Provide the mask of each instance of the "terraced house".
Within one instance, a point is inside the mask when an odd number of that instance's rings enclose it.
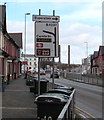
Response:
[[[4,75],[6,80],[8,75],[10,79],[16,78],[20,75],[21,71],[21,65],[20,56],[20,52],[22,48],[22,33],[9,33],[7,32],[6,21],[6,5],[0,5],[0,75]]]
[[[93,55],[91,57],[91,73],[93,74],[100,75],[104,76],[104,46],[99,46],[99,51],[95,51]]]

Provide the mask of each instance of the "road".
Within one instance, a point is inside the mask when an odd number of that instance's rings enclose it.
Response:
[[[102,96],[102,94],[104,91],[103,92],[102,87],[91,85],[82,83],[76,82],[69,80],[61,78],[57,79],[55,77],[55,83],[58,84],[67,86],[71,86],[75,88],[76,90],[76,95],[75,99],[76,105],[77,107],[84,111],[92,117],[95,118],[104,118],[103,114],[101,113],[103,113],[102,106],[102,100],[104,103],[104,100]],[[48,77],[50,76],[46,77],[51,81],[53,80]]]

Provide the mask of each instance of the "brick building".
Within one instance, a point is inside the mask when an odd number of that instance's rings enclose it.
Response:
[[[22,33],[10,33],[10,35],[7,31],[6,26],[6,6],[4,5],[0,5],[0,69],[1,67],[0,72],[1,75],[5,75],[5,79],[7,79],[7,75],[9,74],[10,75],[10,79],[12,79],[15,75],[15,78],[18,77],[21,72],[21,68],[20,55],[20,50],[22,47]]]
[[[99,75],[103,75],[104,77],[104,46],[99,46],[99,51],[95,51],[93,55],[91,57],[91,73],[94,74]]]
[[[38,66],[37,63],[38,65],[36,57],[34,56],[36,55],[30,54],[25,54],[25,64],[26,62],[25,67],[25,71],[29,71],[31,68],[31,72],[37,71],[36,70]],[[21,58],[22,63],[24,62],[24,53],[23,55],[22,53]],[[22,64],[22,69],[23,74],[24,72],[24,64]]]

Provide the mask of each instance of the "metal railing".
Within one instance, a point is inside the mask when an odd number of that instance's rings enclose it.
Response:
[[[79,82],[88,83],[86,84],[91,84],[95,85],[104,86],[104,80],[103,76],[93,75],[89,74],[83,75],[75,73],[63,72],[62,71],[61,75],[63,78],[75,81]]]
[[[75,88],[70,96],[69,100],[68,101],[63,108],[57,119],[58,120],[73,120],[74,118],[74,113],[75,115],[74,110],[74,106],[75,102],[74,102]]]

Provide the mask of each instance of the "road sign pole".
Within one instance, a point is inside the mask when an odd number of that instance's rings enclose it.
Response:
[[[40,95],[40,56],[38,59],[38,95]],[[39,15],[41,15],[41,9],[39,9]]]
[[[38,95],[40,95],[40,56],[38,59]]]
[[[54,56],[53,58],[53,71],[52,75],[53,73],[52,80],[52,87],[54,90]],[[56,26],[54,29],[54,39],[55,45],[56,43],[56,34],[55,36],[56,32]],[[55,10],[53,10],[53,16],[55,16]],[[55,46],[55,57],[56,55],[56,45]]]
[[[52,76],[52,87],[54,90],[54,56],[53,58],[53,68],[52,73],[53,71]]]
[[[54,41],[55,43],[54,42],[55,46],[55,57],[56,55],[56,26],[54,29]]]
[[[38,60],[38,64],[40,64],[40,58],[49,57],[53,59],[53,75],[52,79],[53,89],[54,87],[54,63],[55,65],[54,61],[55,59],[53,58],[58,57],[58,42],[59,38],[58,33],[59,27],[58,29],[58,24],[60,20],[60,17],[59,16],[55,16],[55,10],[53,10],[53,14],[52,16],[48,15],[41,15],[41,9],[39,9],[39,15],[34,15],[32,16],[32,20],[35,21],[35,53],[38,58],[39,58]],[[38,92],[38,96],[40,93],[40,65],[38,65],[38,83],[39,81],[38,87],[39,85]]]

